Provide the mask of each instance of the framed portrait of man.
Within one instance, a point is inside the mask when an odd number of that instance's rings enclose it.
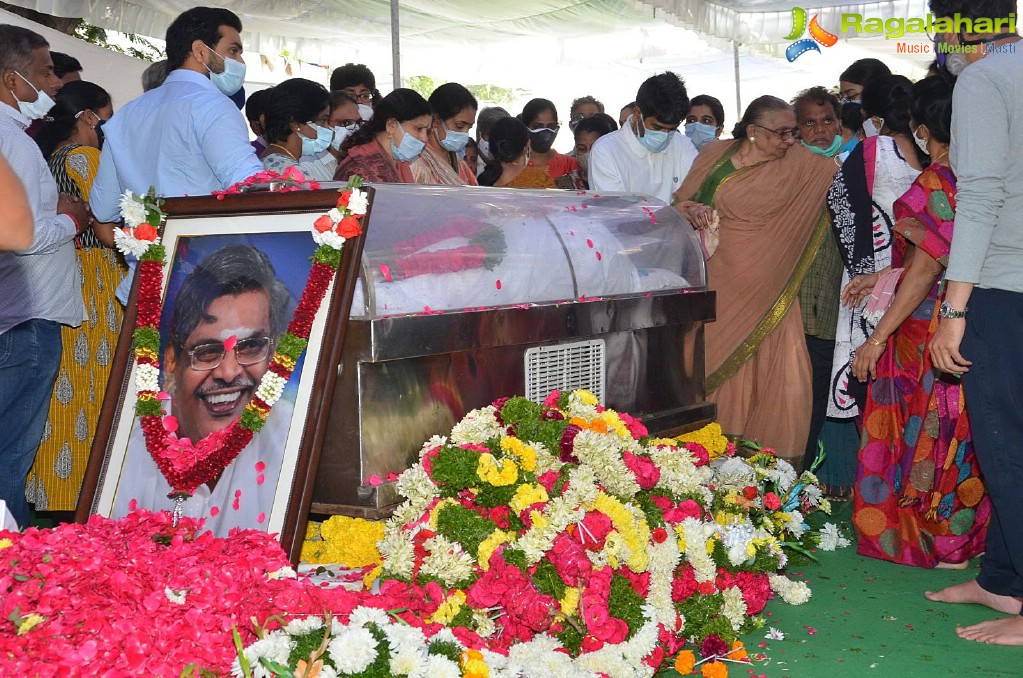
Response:
[[[169,214],[161,236],[167,257],[159,325],[161,406],[176,424],[175,437],[194,442],[212,440],[240,419],[265,374],[309,280],[315,243],[311,235],[314,220],[337,204],[337,191],[326,190],[285,193],[259,193],[214,197],[167,199],[164,210]],[[180,506],[183,515],[205,519],[205,528],[224,538],[234,528],[263,530],[278,535],[294,561],[300,550],[342,343],[361,256],[362,236],[345,242],[340,267],[311,325],[307,347],[260,429],[220,474],[200,486]],[[136,369],[130,342],[137,314],[138,280],[136,276],[92,453],[78,509],[79,521],[98,513],[118,520],[137,508],[154,511],[175,509],[172,489],[149,452],[135,408]]]

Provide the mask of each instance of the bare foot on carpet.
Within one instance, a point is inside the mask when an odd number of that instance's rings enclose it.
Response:
[[[964,570],[969,567],[969,561],[963,561],[965,562],[958,563],[938,562],[935,567],[939,569]]]
[[[997,611],[1008,614],[1019,615],[1023,604],[1018,598],[993,594],[981,588],[975,579],[971,581],[947,587],[937,592],[928,591],[924,594],[927,599],[936,602],[981,604]]]
[[[1016,646],[1023,646],[1023,617],[1015,615],[1010,617],[986,621],[966,627],[960,627],[955,630],[960,638],[988,644]]]

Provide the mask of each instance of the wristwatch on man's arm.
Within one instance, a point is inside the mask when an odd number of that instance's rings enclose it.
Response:
[[[939,317],[943,318],[956,319],[965,318],[968,308],[964,308],[963,310],[956,310],[948,301],[943,301],[939,308]]]

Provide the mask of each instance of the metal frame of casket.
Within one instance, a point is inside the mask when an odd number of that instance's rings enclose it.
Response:
[[[588,388],[607,406],[640,417],[653,435],[684,431],[713,420],[716,408],[705,400],[703,324],[715,319],[715,295],[707,289],[702,245],[693,230],[675,210],[647,196],[377,184],[371,223],[367,232],[360,279],[345,340],[313,494],[312,512],[382,518],[401,500],[391,479],[416,461],[425,440],[447,433],[464,414],[504,396],[523,395],[539,401],[553,389]],[[488,241],[481,231],[503,234]],[[481,257],[494,267],[473,266]]]

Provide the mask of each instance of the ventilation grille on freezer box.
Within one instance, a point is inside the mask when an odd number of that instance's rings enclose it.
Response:
[[[525,356],[525,383],[526,397],[530,400],[540,404],[552,390],[568,391],[578,389],[590,390],[600,401],[604,403],[605,383],[605,344],[603,340],[591,340],[558,345],[537,347],[526,350]]]

